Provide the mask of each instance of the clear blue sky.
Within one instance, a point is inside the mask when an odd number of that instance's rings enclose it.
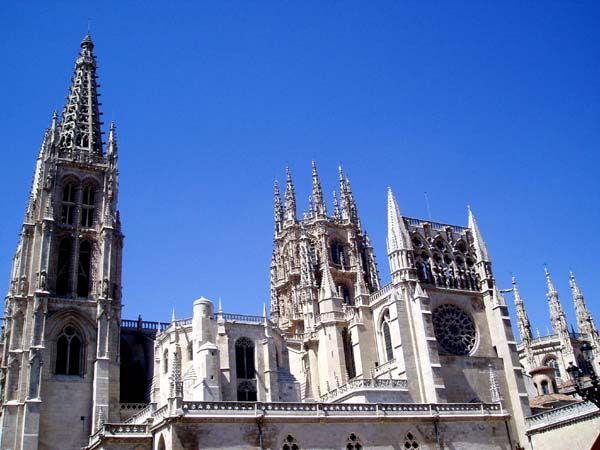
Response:
[[[272,184],[291,165],[301,209],[305,208],[310,187],[310,160],[316,158],[326,192],[336,189],[336,167],[341,160],[350,177],[364,226],[371,233],[384,283],[389,279],[385,247],[387,186],[392,185],[403,213],[410,216],[427,217],[423,191],[429,192],[433,220],[466,225],[466,204],[473,206],[493,258],[496,277],[501,287],[509,287],[511,271],[517,274],[533,325],[544,331],[548,324],[543,263],[548,263],[571,321],[573,317],[568,280],[569,267],[575,271],[594,315],[600,323],[598,267],[600,104],[600,2],[346,2],[336,1],[78,2],[4,1],[0,6],[0,133],[2,140],[0,171],[0,272],[5,290],[41,137],[54,109],[62,110],[74,61],[89,18],[98,56],[104,120],[117,122],[120,151],[121,185],[120,207],[126,239],[124,262],[124,317],[168,320],[173,305],[181,316],[191,315],[191,302],[200,295],[222,300],[227,311],[259,313],[268,298],[269,263],[272,246]]]

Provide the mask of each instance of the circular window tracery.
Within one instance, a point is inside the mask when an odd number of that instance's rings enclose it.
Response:
[[[443,304],[434,310],[432,319],[436,338],[442,347],[450,353],[457,355],[468,355],[474,348],[476,341],[476,332],[475,325],[471,317],[461,309],[451,304]]]

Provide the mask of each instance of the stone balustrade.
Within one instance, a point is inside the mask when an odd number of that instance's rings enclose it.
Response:
[[[321,401],[331,401],[349,392],[364,389],[372,390],[375,389],[381,389],[388,390],[393,389],[404,390],[408,390],[407,380],[391,379],[382,379],[363,378],[359,379],[354,379],[341,386],[331,390],[327,393],[321,396]]]
[[[392,283],[388,283],[388,284],[384,286],[379,290],[371,294],[370,299],[370,304],[372,305],[376,303],[384,297],[388,295],[393,291],[393,287]]]
[[[557,408],[538,414],[528,417],[525,420],[528,434],[534,431],[551,426],[558,426],[561,424],[582,418],[589,415],[596,414],[600,416],[600,409],[590,402],[583,401]]]
[[[197,402],[183,401],[183,413],[190,416],[232,416],[249,417],[260,416],[277,418],[295,416],[308,417],[338,417],[351,416],[394,417],[403,416],[410,418],[415,416],[426,417],[452,416],[457,417],[492,416],[500,417],[507,416],[508,412],[498,403],[490,404],[467,403],[453,404],[384,403],[380,404],[360,403],[304,403],[282,402],[265,403],[257,402]]]
[[[380,375],[384,374],[396,368],[396,359],[392,359],[376,367],[371,371],[373,379]]]
[[[136,423],[143,423],[150,418],[151,418],[153,413],[156,409],[156,403],[152,403],[148,404],[141,404],[145,406],[141,410],[135,414],[128,419],[123,422],[129,424]]]

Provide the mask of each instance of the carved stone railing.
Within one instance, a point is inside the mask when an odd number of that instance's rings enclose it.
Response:
[[[138,329],[149,330],[153,330],[163,332],[170,324],[170,323],[150,321],[134,320],[123,319],[121,322],[121,328]]]
[[[430,225],[432,229],[442,231],[449,227],[453,232],[461,234],[465,232],[468,228],[460,226],[453,225],[436,222],[414,218],[406,217],[405,218],[412,227],[423,227],[424,223]]]
[[[231,416],[254,417],[258,416],[271,417],[283,417],[296,416],[311,417],[386,416],[401,416],[410,417],[415,416],[428,417],[453,416],[469,417],[480,416],[507,416],[508,412],[498,403],[490,404],[470,403],[448,404],[392,403],[379,404],[367,403],[303,403],[281,402],[266,403],[256,402],[199,402],[183,401],[183,408],[184,414],[192,416]]]
[[[558,426],[566,422],[570,422],[590,415],[596,415],[600,416],[600,409],[590,402],[580,402],[557,408],[538,414],[528,417],[525,420],[528,434],[537,430],[553,426]]]
[[[392,359],[376,367],[371,371],[373,379],[380,375],[390,371],[391,370],[393,370],[396,366],[396,359]]]
[[[158,409],[151,414],[151,416],[155,421],[159,421],[163,418],[167,416],[168,412],[168,405],[164,405],[164,406]]]
[[[369,378],[365,379],[354,379],[343,385],[330,391],[320,397],[322,401],[330,401],[352,391],[366,389],[370,390],[374,389],[391,390],[389,389],[400,390],[407,390],[408,388],[407,380],[391,379],[376,379]]]
[[[385,296],[386,296],[393,291],[393,285],[392,283],[388,283],[388,284],[384,286],[379,290],[371,294],[370,299],[370,304],[374,304],[375,303]]]
[[[264,323],[264,316],[250,315],[239,314],[229,313],[218,313],[218,312],[214,314],[214,319],[217,320],[221,317],[226,321],[248,323]],[[271,324],[270,320],[268,320],[268,323]]]
[[[142,436],[151,438],[151,436],[148,424],[138,424],[116,423],[105,423],[98,428],[95,433],[92,434],[89,439],[90,446],[105,437],[112,436],[117,436],[126,438],[131,437],[138,438]]]
[[[153,413],[156,409],[156,403],[151,403],[149,404],[144,404],[144,408],[140,409],[140,411],[133,415],[128,419],[123,422],[129,424],[136,423],[144,423],[147,419],[151,418]]]
[[[331,312],[326,312],[322,313],[317,316],[317,323],[324,323],[331,322],[346,321],[346,316],[343,312],[339,311],[329,311]]]

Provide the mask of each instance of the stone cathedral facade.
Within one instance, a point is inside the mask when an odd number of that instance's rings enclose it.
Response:
[[[299,219],[291,171],[287,169],[284,198],[275,184],[274,214],[275,220],[274,250],[270,269],[271,317],[227,313],[204,297],[193,302],[193,317],[159,322],[121,319],[121,267],[123,244],[118,208],[118,149],[114,123],[103,143],[92,40],[88,34],[81,43],[67,102],[60,119],[55,114],[45,134],[35,169],[33,185],[14,259],[7,296],[0,368],[0,450],[117,449],[144,450],[242,448],[295,450],[306,449],[510,449],[526,443],[525,417],[529,414],[529,403],[506,303],[495,283],[491,259],[473,213],[469,209],[467,226],[448,225],[403,216],[390,188],[387,194],[387,254],[392,282],[382,287],[374,250],[363,228],[350,182],[340,168],[339,194],[328,211],[315,163],[312,167],[312,193],[306,213]]]

